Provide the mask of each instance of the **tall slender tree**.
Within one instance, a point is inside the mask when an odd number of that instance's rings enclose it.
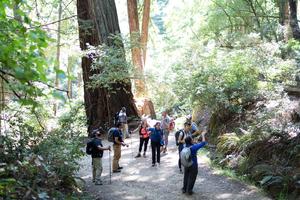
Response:
[[[138,11],[137,4],[137,0],[127,0],[128,16],[129,23],[130,37],[132,45],[132,50],[131,48],[132,56],[132,60],[133,64],[138,72],[141,74],[143,73],[143,66],[144,64],[142,55],[143,55],[140,47],[141,41],[139,23]],[[145,92],[145,84],[143,80],[141,79],[136,79],[135,82],[136,89],[136,93],[135,96],[138,97],[143,97]]]
[[[55,66],[57,73],[56,71],[55,83],[55,87],[58,88],[59,86],[59,75],[58,71],[60,68],[60,59],[61,35],[61,27],[62,9],[62,0],[59,0],[58,20],[57,40],[57,44],[56,61],[56,66]],[[56,115],[57,111],[57,103],[54,103],[53,112],[54,110],[54,116]]]
[[[146,59],[147,46],[148,38],[148,33],[150,17],[150,6],[151,0],[144,0],[143,13],[142,24],[141,37],[141,41],[143,53],[143,61],[145,67]]]
[[[101,86],[93,89],[88,87],[91,75],[100,73],[100,70],[91,70],[92,60],[88,57],[82,57],[82,64],[84,87],[84,92],[85,108],[88,122],[89,130],[95,127],[111,125],[113,120],[112,121],[113,114],[123,106],[127,107],[127,114],[130,115],[137,116],[137,112],[132,95],[130,81],[126,80],[122,83],[117,83],[112,85],[113,91],[109,91]],[[103,44],[110,46],[115,45],[110,36],[113,35],[119,34],[120,32],[116,7],[114,0],[77,0],[77,7],[79,30],[80,48],[85,51],[88,47],[87,44],[95,46]],[[123,44],[119,42],[119,48],[123,48]],[[125,53],[124,58],[125,60]]]

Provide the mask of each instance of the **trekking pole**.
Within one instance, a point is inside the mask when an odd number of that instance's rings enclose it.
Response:
[[[110,182],[109,182],[111,185],[111,159],[110,150],[109,153],[109,172]]]
[[[131,151],[132,157],[134,157],[133,150],[132,139],[133,135],[132,137],[132,131],[131,133],[131,138],[130,136],[131,142]]]

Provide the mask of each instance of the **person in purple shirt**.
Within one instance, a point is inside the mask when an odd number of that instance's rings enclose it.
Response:
[[[193,194],[193,189],[196,179],[198,172],[197,152],[198,150],[207,144],[207,143],[205,140],[205,134],[203,134],[202,137],[202,142],[195,144],[193,144],[193,140],[191,136],[186,137],[185,140],[186,147],[190,147],[192,160],[193,162],[192,166],[184,168],[184,176],[182,192],[184,193],[188,192],[189,196]]]

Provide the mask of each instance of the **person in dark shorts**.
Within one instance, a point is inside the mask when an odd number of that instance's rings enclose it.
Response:
[[[102,163],[103,151],[106,150],[111,150],[111,146],[103,147],[101,138],[101,134],[99,130],[94,130],[93,133],[95,137],[93,140],[93,145],[91,157],[92,157],[92,178],[96,185],[101,185],[103,184],[101,179],[102,169],[103,171]]]

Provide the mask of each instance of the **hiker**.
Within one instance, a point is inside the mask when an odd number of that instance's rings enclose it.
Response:
[[[136,157],[136,158],[141,157],[141,153],[143,145],[144,145],[144,150],[143,157],[146,157],[146,153],[149,139],[150,135],[150,133],[152,132],[148,131],[148,124],[146,120],[143,120],[139,128],[140,141],[139,148],[139,152]]]
[[[186,116],[186,122],[189,122],[191,125],[190,133],[192,134],[192,138],[196,141],[199,141],[201,137],[197,137],[201,134],[201,132],[198,127],[196,123],[192,120],[192,115],[190,114]]]
[[[189,136],[185,138],[185,143],[187,148],[188,146],[190,149],[192,164],[190,167],[184,167],[184,176],[182,192],[184,193],[188,192],[189,196],[193,194],[193,190],[194,184],[195,183],[198,172],[197,152],[198,150],[207,144],[207,143],[205,140],[205,134],[206,133],[202,134],[202,142],[195,144],[193,144],[193,140],[192,137]]]
[[[124,168],[123,167],[119,166],[119,160],[121,157],[121,146],[125,146],[127,147],[130,145],[125,144],[123,140],[122,131],[124,124],[122,123],[118,123],[116,129],[114,129],[113,134],[113,148],[114,154],[113,161],[112,166],[113,164],[113,173],[117,173],[122,171],[120,170]]]
[[[168,140],[170,129],[170,118],[165,110],[163,113],[162,111],[162,117],[163,117],[161,121],[161,128],[163,132],[163,136],[164,146],[163,153],[166,153],[168,144]]]
[[[162,139],[163,131],[161,129],[161,123],[157,121],[154,127],[155,128],[149,128],[147,129],[151,132],[150,135],[151,142],[152,154],[152,166],[153,168],[156,164],[156,160],[159,165],[160,163],[160,148]]]
[[[101,185],[103,184],[101,179],[102,169],[103,171],[102,163],[103,151],[106,150],[111,150],[111,146],[103,147],[102,143],[100,130],[98,130],[98,129],[93,131],[93,135],[95,136],[93,140],[91,158],[92,156],[92,179],[94,183],[95,181],[95,185]]]
[[[191,131],[190,133],[191,127],[191,123],[189,122],[185,122],[184,125],[184,129],[180,130],[179,131],[178,142],[177,140],[178,144],[178,149],[179,155],[178,166],[181,173],[182,173],[182,167],[181,163],[180,154],[183,148],[184,148],[185,140],[186,137],[191,136]]]
[[[191,125],[191,132],[192,134],[196,132],[197,131],[199,131],[197,124],[192,120],[192,115],[190,114],[186,116],[186,122],[189,122]]]
[[[175,129],[175,123],[176,117],[173,117],[171,118],[170,119],[169,132],[173,132]]]
[[[128,127],[127,119],[126,108],[124,107],[123,106],[119,113],[118,119],[118,123],[119,122],[123,124],[122,132],[125,139],[131,137],[129,136]]]

